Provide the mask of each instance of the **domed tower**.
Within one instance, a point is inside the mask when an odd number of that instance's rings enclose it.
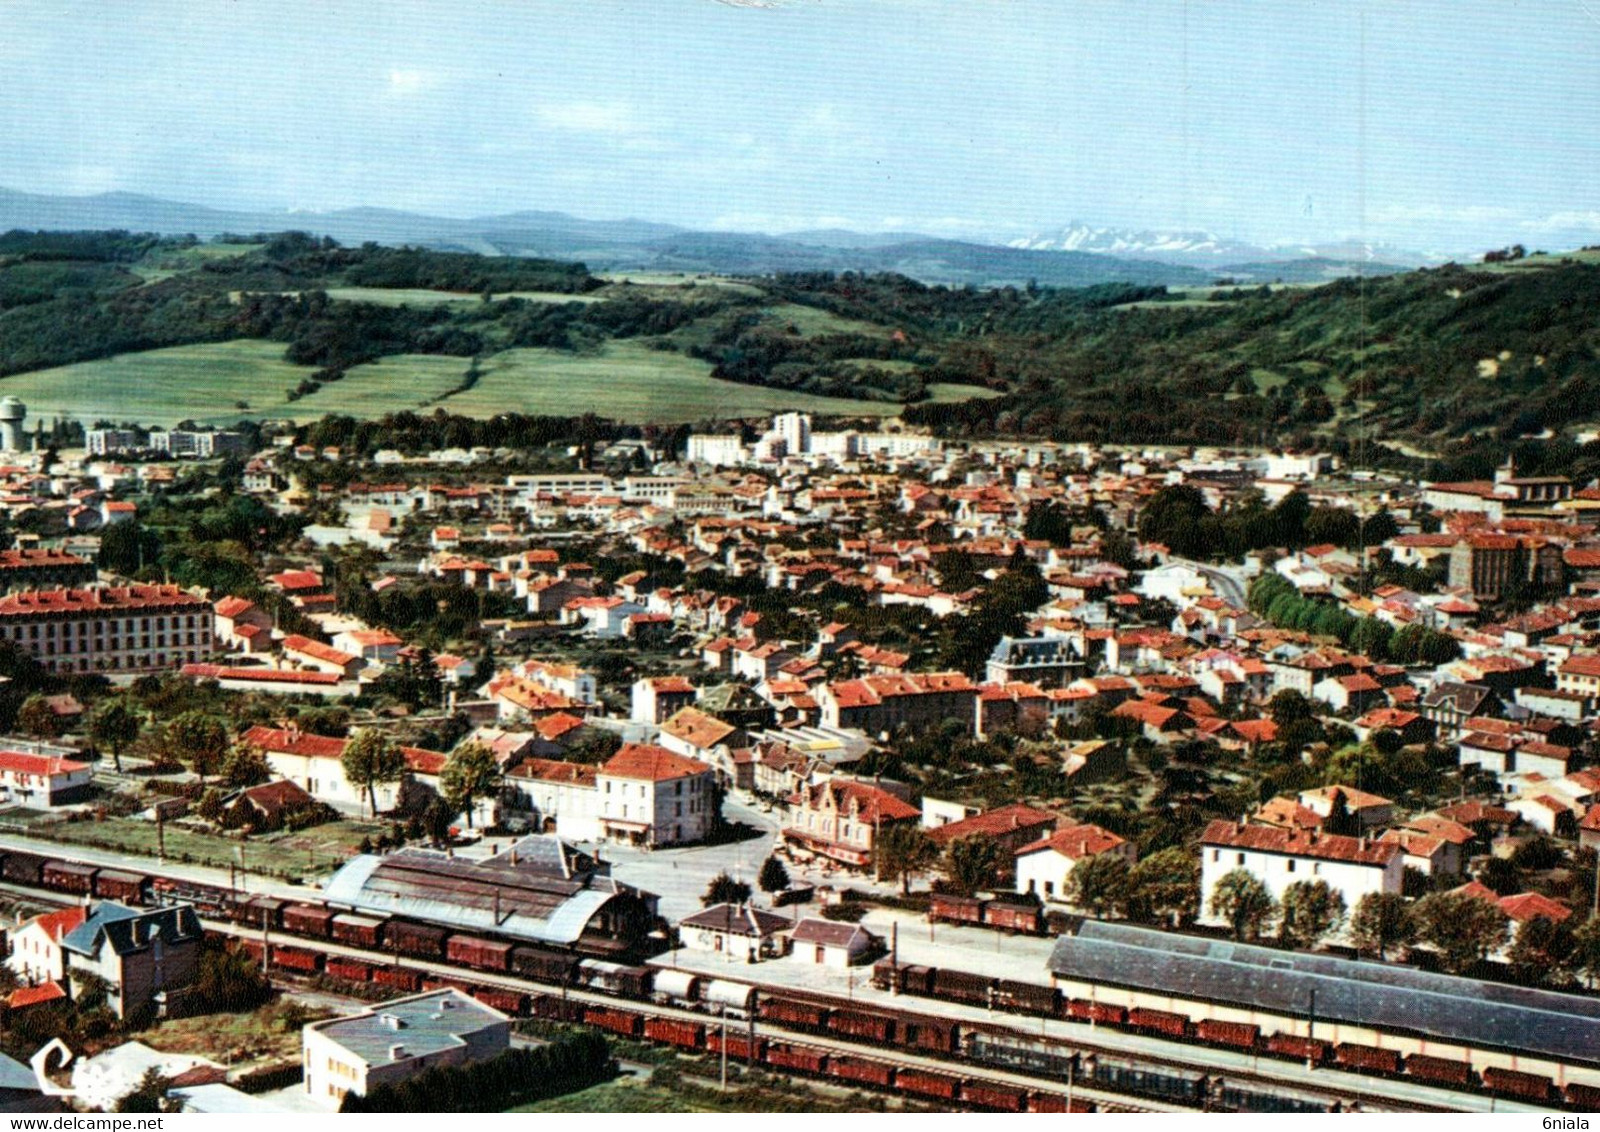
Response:
[[[16,396],[7,396],[0,399],[0,450],[16,452],[25,450],[23,426],[26,416],[26,407]]]

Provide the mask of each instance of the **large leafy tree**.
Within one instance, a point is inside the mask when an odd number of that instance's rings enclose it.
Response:
[[[1408,946],[1418,938],[1420,927],[1412,906],[1401,893],[1367,893],[1359,900],[1350,921],[1350,938],[1357,948],[1364,952],[1376,952],[1380,959],[1386,959],[1389,947]]]
[[[741,904],[747,902],[752,892],[749,884],[732,878],[725,870],[713,878],[701,899],[703,907],[708,907],[718,904]]]
[[[1175,846],[1160,851],[1138,862],[1129,873],[1129,915],[1142,921],[1177,926],[1192,922],[1200,912],[1200,867],[1193,854],[1182,847]]]
[[[163,736],[167,749],[187,765],[202,781],[219,770],[230,746],[227,730],[220,721],[205,712],[193,710],[180,714],[167,724]]]
[[[142,717],[125,696],[119,695],[104,702],[92,716],[89,729],[91,739],[97,744],[104,744],[111,748],[116,769],[121,772],[120,756],[124,748],[138,739],[142,725]]]
[[[1237,868],[1221,877],[1213,890],[1209,906],[1210,913],[1228,922],[1236,940],[1259,938],[1277,911],[1277,904],[1264,883],[1248,870]]]
[[[1570,967],[1576,947],[1573,931],[1563,922],[1558,922],[1544,916],[1538,916],[1521,925],[1507,953],[1507,957],[1515,977],[1521,982],[1532,984],[1554,980]]]
[[[400,748],[391,737],[373,727],[360,732],[349,740],[341,757],[341,766],[346,780],[366,794],[372,815],[376,816],[376,786],[396,782],[405,774],[407,764]]]
[[[1445,967],[1459,973],[1506,944],[1509,926],[1508,917],[1495,903],[1463,893],[1433,893],[1417,902],[1416,913],[1420,927],[1419,939],[1438,952]]]
[[[1342,894],[1332,888],[1323,880],[1296,882],[1286,887],[1283,894],[1279,930],[1279,939],[1292,947],[1313,948],[1324,936],[1337,929],[1345,918],[1346,908]]]
[[[60,722],[46,697],[40,694],[35,694],[28,697],[22,704],[18,712],[17,721],[19,727],[28,734],[41,739],[53,739],[60,734]]]
[[[876,874],[881,879],[899,882],[902,895],[908,893],[911,877],[929,867],[937,857],[936,847],[918,825],[907,822],[897,822],[880,828],[874,839],[873,855]]]
[[[1573,932],[1573,949],[1569,958],[1570,965],[1575,972],[1585,978],[1591,990],[1600,978],[1600,916],[1591,916]]]
[[[1067,882],[1067,896],[1073,904],[1098,918],[1125,915],[1132,890],[1130,878],[1131,869],[1126,859],[1117,854],[1101,853],[1084,858],[1076,863],[1069,874]]]
[[[781,892],[789,887],[790,877],[787,868],[776,856],[769,856],[764,862],[758,876],[757,884],[764,893],[771,894]]]
[[[469,742],[459,746],[450,755],[440,775],[441,790],[447,803],[465,813],[468,827],[472,827],[474,805],[477,799],[495,796],[499,788],[501,777],[500,769],[491,750],[481,743]]]
[[[994,887],[1002,864],[1002,853],[996,842],[988,838],[966,837],[952,842],[946,851],[944,865],[946,879],[954,890],[965,895],[971,895],[979,890]]]

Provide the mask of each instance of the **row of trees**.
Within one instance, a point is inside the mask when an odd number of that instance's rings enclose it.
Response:
[[[1251,611],[1280,627],[1338,639],[1341,644],[1376,661],[1439,666],[1459,657],[1460,645],[1449,635],[1415,624],[1398,629],[1375,617],[1357,618],[1331,600],[1303,596],[1286,578],[1274,572],[1264,572],[1251,583],[1247,599]]]

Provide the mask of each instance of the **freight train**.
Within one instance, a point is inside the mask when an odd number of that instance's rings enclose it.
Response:
[[[395,963],[374,963],[333,956],[294,944],[241,941],[241,945],[280,971],[380,984],[408,993],[433,985],[460,985],[476,994],[512,993],[457,980],[431,980],[399,960],[416,959],[523,978],[551,986],[583,988],[627,999],[709,1010],[732,1010],[788,1028],[1010,1068],[1056,1059],[1054,1074],[1064,1077],[1077,1055],[1057,1043],[1021,1044],[1000,1029],[897,1011],[831,1005],[825,998],[762,993],[747,984],[619,964],[578,948],[568,951],[485,937],[403,917],[362,915],[310,900],[291,901],[193,882],[101,867],[25,851],[0,850],[0,881],[76,896],[115,900],[129,905],[191,903],[202,916],[272,933],[337,943],[394,956]],[[1404,1077],[1435,1085],[1590,1111],[1600,1108],[1600,1087],[1572,1081],[1560,1088],[1548,1077],[1505,1069],[1485,1069],[1481,1074],[1462,1061],[1268,1032],[1255,1025],[1064,997],[1056,987],[883,960],[874,967],[874,984],[910,996],[957,1002],[1011,1014],[1061,1019],[1368,1074]],[[1213,1081],[1104,1058],[1087,1064],[1088,1080],[1122,1091],[1193,1100]],[[1019,932],[1043,929],[994,902],[949,899],[939,914],[958,922],[979,922]],[[1225,1087],[1217,1099],[1225,1106],[1254,1111],[1282,1111],[1287,1099]]]

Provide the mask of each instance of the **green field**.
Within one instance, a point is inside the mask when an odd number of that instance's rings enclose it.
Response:
[[[429,306],[440,303],[481,302],[481,295],[473,293],[424,289],[361,287],[334,287],[327,290],[329,297],[338,300],[355,301],[392,306],[408,305]],[[574,302],[586,304],[601,301],[601,297],[591,294],[574,294],[550,292],[520,292],[494,293],[493,299],[519,298],[531,301],[557,304]]]
[[[399,410],[441,407],[458,414],[485,417],[507,412],[560,415],[588,412],[630,423],[676,423],[796,410],[822,414],[885,417],[899,415],[897,404],[826,397],[721,381],[711,377],[709,364],[677,353],[651,350],[635,340],[611,342],[595,355],[578,355],[544,349],[513,349],[487,358],[479,385],[464,393],[439,399],[459,383],[469,363],[465,358],[430,355],[399,355],[351,368],[345,377],[291,403],[285,395],[313,370],[285,362],[281,342],[242,340],[139,352],[0,379],[0,394],[22,398],[32,419],[67,418],[90,424],[98,420],[131,421],[165,427],[186,420],[227,425],[243,418],[313,420],[332,413],[371,418]],[[928,391],[936,403],[996,395],[970,386],[933,384]]]
[[[64,417],[88,424],[100,419],[136,421],[151,425],[171,425],[185,419],[226,424],[244,417],[286,416],[284,394],[313,370],[284,361],[284,344],[259,340],[240,340],[147,351],[0,378],[0,394],[17,396],[26,404],[30,418]],[[238,408],[240,400],[249,404],[248,411]]]
[[[488,359],[477,387],[441,403],[449,411],[472,416],[491,416],[508,410],[533,414],[566,415],[587,412],[627,422],[679,423],[711,418],[739,417],[794,410],[825,414],[897,416],[899,405],[815,396],[712,379],[708,363],[679,354],[652,350],[635,341],[614,341],[593,355],[576,355],[553,350],[533,348],[507,350]]]

